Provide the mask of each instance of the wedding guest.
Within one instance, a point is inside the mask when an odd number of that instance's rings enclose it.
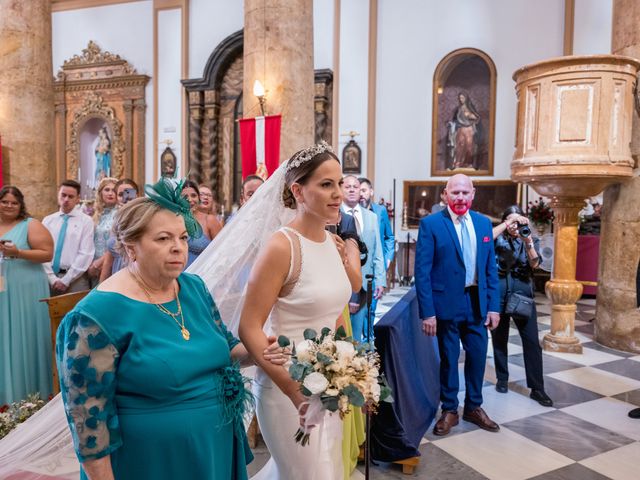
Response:
[[[200,195],[200,203],[197,209],[204,214],[217,216],[217,203],[214,197],[213,193],[211,189],[208,185],[204,184],[200,184],[198,187]]]
[[[200,227],[179,191],[167,195],[166,187],[146,191],[152,197],[133,200],[118,211],[114,227],[120,253],[128,258],[128,267],[120,271],[93,290],[64,318],[57,335],[57,356],[62,396],[77,455],[81,463],[83,479],[145,479],[212,478],[243,480],[247,478],[246,465],[252,458],[243,427],[243,414],[249,399],[239,369],[234,362],[248,363],[250,359],[244,347],[226,330],[214,301],[200,277],[182,272],[187,261],[188,238],[199,236]],[[266,360],[282,366],[286,359],[271,337],[270,355],[264,354]]]
[[[348,175],[343,178],[342,188],[344,197],[341,209],[354,217],[356,228],[361,239],[365,244],[368,250],[367,261],[362,267],[362,287],[359,293],[355,294],[349,302],[354,339],[361,342],[364,337],[367,341],[372,335],[372,331],[367,331],[367,324],[372,329],[375,312],[373,303],[370,313],[371,322],[367,323],[367,315],[368,311],[365,299],[368,286],[365,275],[374,275],[373,287],[373,298],[377,300],[382,296],[386,283],[385,267],[380,236],[380,230],[377,217],[372,211],[362,208],[360,204],[360,183],[354,175]]]
[[[242,186],[240,200],[240,207],[246,203],[253,195],[260,186],[264,183],[264,179],[259,176],[255,175],[249,175],[244,179]]]
[[[197,184],[187,179],[182,186],[182,196],[188,200],[193,216],[197,220],[201,227],[203,234],[197,238],[190,238],[189,242],[188,259],[186,267],[190,266],[221,230],[222,226],[215,216],[200,212],[198,208],[200,204],[200,193]]]
[[[80,199],[80,184],[73,180],[65,180],[59,185],[58,198],[59,211],[44,218],[43,224],[49,231],[54,240],[54,253],[52,261],[43,264],[48,277],[52,295],[88,290],[90,286],[86,273],[93,259],[95,250],[93,241],[94,227],[92,219],[76,208]]]
[[[495,328],[499,321],[499,288],[491,224],[487,217],[470,210],[475,193],[471,179],[467,175],[457,174],[449,179],[446,186],[448,205],[447,209],[423,218],[420,225],[415,257],[415,284],[423,333],[428,336],[437,336],[440,358],[440,396],[442,413],[433,430],[434,435],[447,435],[459,422],[458,406],[459,380],[458,362],[461,342],[465,352],[465,390],[463,419],[491,432],[499,432],[499,425],[490,419],[481,406],[483,402],[482,390],[487,353],[488,335],[487,330]]]
[[[51,260],[53,253],[53,240],[47,229],[37,220],[28,214],[22,192],[14,186],[5,186],[0,191],[0,363],[0,405],[23,400],[27,395],[39,392],[42,398],[46,398],[52,392],[51,373],[51,342],[48,309],[40,300],[49,296],[48,282],[42,264]]]
[[[379,204],[374,201],[374,190],[370,180],[366,178],[362,177],[358,179],[360,183],[360,203],[363,208],[368,209],[377,215],[380,232],[385,268],[387,270],[395,255],[395,238],[387,210],[386,206]]]
[[[116,241],[115,236],[111,230],[107,244],[107,248],[104,256],[103,267],[100,274],[100,282],[105,280],[125,266],[123,259],[115,247]],[[116,183],[117,209],[139,196],[139,187],[133,180],[126,178],[120,180]]]
[[[447,206],[446,189],[443,189],[440,194],[440,201],[432,206],[431,210],[431,214],[433,214],[443,210],[447,208]]]
[[[107,243],[110,236],[117,203],[116,185],[118,180],[111,177],[106,177],[100,180],[97,190],[94,206],[93,220],[95,225],[94,238],[94,244],[95,248],[94,259],[87,272],[92,287],[98,283],[105,258],[104,257],[107,247]]]
[[[538,239],[532,237],[529,220],[518,205],[507,207],[502,216],[502,223],[493,228],[493,235],[500,282],[500,320],[498,325],[491,333],[497,381],[496,390],[501,393],[508,393],[508,347],[510,322],[512,318],[521,336],[527,385],[531,389],[530,397],[543,406],[550,407],[554,404],[544,390],[542,350],[540,346],[534,297],[533,272],[540,262],[540,255],[538,247]],[[506,314],[505,309],[510,291],[532,299],[532,310],[529,317]],[[522,226],[526,227],[523,231]]]

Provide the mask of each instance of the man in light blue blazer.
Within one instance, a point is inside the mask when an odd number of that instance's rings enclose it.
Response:
[[[370,274],[374,276],[373,285],[373,296],[376,300],[380,298],[386,286],[386,280],[385,265],[377,216],[369,210],[362,208],[359,202],[360,198],[360,184],[356,176],[348,175],[343,178],[343,188],[344,198],[342,208],[345,213],[353,216],[361,239],[366,245],[368,250],[367,261],[362,267],[363,288],[359,294],[355,294],[349,305],[354,340],[362,341],[363,336],[367,339],[371,338],[371,332],[366,331],[367,310],[366,303],[361,300],[366,296],[367,284],[366,275]],[[375,312],[372,307],[370,324],[372,327]]]
[[[382,243],[382,247],[385,264],[385,271],[389,266],[395,255],[395,239],[393,231],[386,207],[374,201],[374,192],[373,187],[369,179],[362,177],[359,178],[360,186],[360,202],[361,206],[372,211],[377,215],[380,232],[380,236]]]
[[[500,304],[498,280],[491,223],[487,217],[469,210],[475,194],[475,190],[469,177],[459,174],[449,178],[446,189],[448,207],[439,212],[421,219],[415,258],[415,281],[422,329],[425,335],[437,336],[441,360],[440,369],[440,397],[442,405],[442,413],[433,430],[435,435],[446,435],[458,422],[458,362],[461,341],[465,351],[465,393],[463,419],[473,423],[486,430],[494,432],[499,431],[499,426],[491,420],[481,407],[483,402],[482,389],[486,360],[488,337],[487,329],[493,329],[498,325]]]

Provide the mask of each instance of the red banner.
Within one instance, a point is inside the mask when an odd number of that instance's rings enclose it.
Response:
[[[242,158],[242,175],[243,179],[250,175],[258,175],[265,179],[275,171],[279,167],[280,145],[281,115],[273,115],[239,120],[240,126],[240,135]]]

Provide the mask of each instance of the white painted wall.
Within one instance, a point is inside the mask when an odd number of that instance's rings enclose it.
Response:
[[[360,133],[355,139],[362,150],[362,174],[367,171],[367,125],[368,113],[367,109],[368,101],[368,46],[369,0],[342,0],[340,16],[340,55],[339,88],[339,114],[338,125],[334,126],[340,135],[337,151],[341,158],[342,150],[350,138],[341,135],[353,130]],[[400,5],[396,2],[392,2],[395,10],[405,10],[404,6]]]
[[[514,151],[516,103],[512,74],[519,67],[537,61],[561,55],[563,47],[564,2],[553,0],[539,0],[535,2],[507,0],[455,0],[444,2],[437,0],[404,0],[402,7],[395,0],[379,0],[378,31],[376,139],[376,191],[387,198],[392,188],[393,178],[397,180],[396,209],[396,228],[400,230],[403,180],[431,180],[432,85],[435,68],[445,55],[458,48],[471,47],[485,51],[493,60],[497,68],[496,117],[494,161],[494,179],[507,179],[510,175],[510,162]]]
[[[103,49],[119,55],[137,69],[138,73],[153,76],[153,2],[148,0],[137,2],[111,5],[107,6],[57,12],[52,14],[52,50],[54,74],[60,69],[64,61],[81,52],[92,39]],[[146,87],[146,143],[145,148],[147,181],[153,177],[153,164],[150,160],[153,156],[153,91],[155,79],[152,78]]]
[[[314,0],[313,5],[314,44],[314,69],[333,69],[333,46],[334,24],[334,0]]]
[[[244,22],[244,0],[190,0],[189,15],[190,19],[189,40],[189,78],[202,78],[205,65],[213,50],[228,36],[243,28]]]
[[[160,155],[166,146],[163,142],[168,139],[172,141],[171,147],[177,158],[177,170],[176,175],[179,177],[184,175],[182,160],[182,125],[183,109],[182,105],[183,93],[183,88],[180,82],[181,76],[182,51],[181,46],[181,9],[176,9],[158,11],[158,32],[162,32],[158,37],[158,76],[157,80],[158,94],[158,128],[157,135],[158,143],[155,161],[158,165],[158,176],[160,172]]]
[[[574,29],[574,55],[608,54],[611,53],[612,24],[612,0],[575,0],[575,6]]]

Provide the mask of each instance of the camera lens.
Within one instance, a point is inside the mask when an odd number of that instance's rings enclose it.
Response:
[[[526,238],[530,236],[531,234],[531,230],[529,226],[525,224],[521,225],[519,223],[518,231],[521,237]]]

